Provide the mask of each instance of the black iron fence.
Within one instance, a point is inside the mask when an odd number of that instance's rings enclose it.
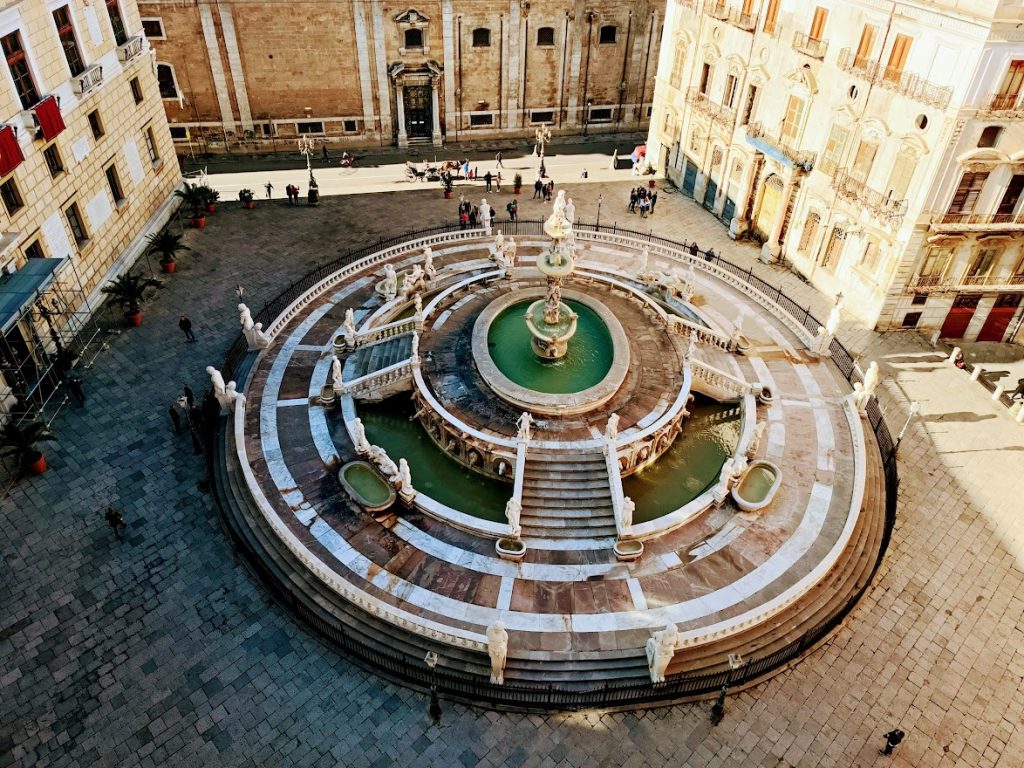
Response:
[[[886,494],[884,527],[880,547],[870,575],[861,588],[834,613],[789,644],[768,655],[750,658],[741,668],[698,674],[677,674],[658,685],[642,680],[611,682],[588,688],[549,684],[514,682],[493,686],[486,677],[426,666],[423,659],[383,650],[368,644],[338,621],[328,621],[323,614],[302,600],[261,561],[258,553],[250,549],[244,536],[234,536],[246,555],[278,597],[311,627],[346,652],[402,682],[424,687],[435,686],[440,694],[472,703],[488,706],[532,710],[577,710],[641,705],[705,696],[718,692],[724,686],[738,686],[758,679],[804,654],[838,627],[870,586],[889,544],[895,522],[898,482],[896,447],[876,400],[872,398],[866,409],[867,420],[875,436],[883,467]],[[738,276],[790,314],[810,332],[815,334],[820,324],[807,308],[747,270],[691,243],[679,242],[634,230],[590,224],[576,224],[577,230],[625,235],[672,248],[685,250]],[[254,319],[268,324],[305,292],[337,270],[372,253],[420,237],[459,230],[457,223],[409,232],[357,249],[322,265],[293,284],[259,311]],[[831,342],[831,358],[849,382],[858,379],[855,358],[837,338]],[[505,235],[543,235],[542,221],[495,222]],[[223,366],[224,377],[229,379],[247,354],[244,338],[240,336],[228,350]]]

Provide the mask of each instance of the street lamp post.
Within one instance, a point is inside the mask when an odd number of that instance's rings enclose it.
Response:
[[[540,161],[539,173],[543,179],[546,175],[546,170],[544,160],[546,143],[550,141],[551,137],[551,132],[549,127],[545,124],[538,127],[535,131],[535,152],[539,155]]]
[[[893,451],[897,451],[906,432],[912,419],[920,412],[920,404],[916,401],[911,401],[910,408],[906,420],[898,435],[894,446]]]
[[[313,174],[311,164],[311,158],[315,148],[315,142],[309,135],[302,135],[298,141],[299,152],[304,155],[306,159],[310,185],[315,187],[316,183]]]
[[[601,205],[603,201],[603,193],[599,195],[597,203],[597,211],[596,228],[599,229],[600,225]]]

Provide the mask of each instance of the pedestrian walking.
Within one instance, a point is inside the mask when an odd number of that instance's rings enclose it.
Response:
[[[466,210],[464,208],[459,212],[459,217],[460,229],[464,229],[467,227],[469,220],[469,216]]]
[[[190,410],[195,404],[195,398],[193,390],[186,384],[184,384],[182,392],[184,397],[187,405]]]
[[[634,213],[635,211],[638,198],[637,189],[633,188],[630,192],[628,207],[628,212]]]
[[[588,172],[586,168],[583,168],[581,174],[581,179],[587,179],[588,177]]]
[[[891,755],[894,748],[900,744],[905,737],[905,733],[901,730],[897,728],[883,735],[886,740],[886,745],[884,749],[880,749],[879,753],[883,755]]]
[[[655,191],[650,194],[650,210],[649,212],[651,216],[654,213],[658,195],[656,191]]]
[[[1022,379],[1018,379],[1017,386],[1013,393],[1011,395],[1011,401],[1015,400],[1019,397],[1024,400],[1024,378],[1020,378]]]
[[[273,190],[273,186],[271,182],[267,182],[265,185],[266,195],[268,200],[271,199],[272,192]]]
[[[322,146],[322,157],[325,162],[329,162],[330,158],[329,151],[325,142]]]
[[[490,171],[486,171],[488,172],[484,175],[485,187],[485,191],[490,192],[492,191],[492,175]]]
[[[709,247],[706,253],[705,258],[706,261],[709,262],[713,261],[715,257],[715,253],[711,247]]]
[[[500,172],[498,172],[495,179],[496,191],[500,193],[501,189],[501,182],[502,178]]]
[[[613,154],[610,165],[610,169],[614,171],[617,169],[618,157],[618,151],[615,147]]]
[[[502,156],[501,152],[498,152],[495,157],[496,168],[503,168],[502,160]]]
[[[177,403],[175,402],[170,405],[168,409],[168,414],[174,427],[176,436],[181,434],[181,417]]]
[[[541,198],[544,185],[539,176],[535,179],[534,188],[534,192],[533,199]]]
[[[186,342],[195,342],[196,338],[192,330],[192,322],[186,315],[182,314],[179,318],[179,327],[183,332],[186,338]]]
[[[112,506],[108,506],[104,515],[106,522],[113,531],[115,535],[116,539],[120,540],[121,536],[121,531],[125,526],[125,522],[123,516]]]
[[[75,398],[80,406],[84,406],[85,402],[85,397],[82,385],[82,378],[76,374],[70,374],[67,379],[67,383],[68,389]]]

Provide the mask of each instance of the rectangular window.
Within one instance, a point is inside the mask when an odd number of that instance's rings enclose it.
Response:
[[[84,246],[89,240],[77,203],[72,203],[65,210],[65,214],[70,228],[76,243],[80,247]]]
[[[72,23],[68,5],[64,6],[53,11],[53,17],[61,45],[72,76],[76,76],[82,73],[85,69]]]
[[[821,261],[821,266],[831,272],[835,272],[841,258],[847,235],[845,231],[839,227],[835,227],[832,231]]]
[[[470,127],[478,127],[491,126],[493,123],[493,115],[489,114],[475,114],[470,116]]]
[[[779,10],[780,0],[769,0],[765,14],[765,20],[763,26],[763,31],[767,34],[772,34],[776,31],[777,19]]]
[[[757,87],[752,85],[748,89],[747,99],[744,107],[741,124],[746,125],[751,121],[757,95]]]
[[[155,164],[159,162],[160,158],[156,146],[155,137],[151,128],[146,128],[144,132],[144,140],[151,163]]]
[[[39,239],[38,238],[24,248],[24,254],[28,259],[37,258],[44,258],[46,257]]]
[[[702,65],[699,92],[706,95],[711,74],[711,64],[705,61]]]
[[[998,258],[1001,253],[1001,249],[995,248],[982,248],[977,252],[964,277],[975,279],[985,278],[989,276]]]
[[[547,110],[549,111],[532,111],[530,115],[530,121],[533,123],[553,123],[553,111]]]
[[[612,108],[592,108],[589,113],[589,120],[598,122],[603,121],[612,121]]]
[[[1009,216],[1013,214],[1024,190],[1024,174],[1016,174],[1012,176],[1008,186],[999,204],[997,212],[998,215]]]
[[[862,31],[854,62],[854,66],[861,68],[865,66],[870,59],[876,33],[876,27],[869,24],[865,24]]]
[[[21,196],[14,179],[12,177],[0,185],[0,197],[9,216],[13,216],[18,211],[24,207],[24,202]]]
[[[20,37],[20,33],[16,31],[3,37],[0,41],[11,76],[15,84],[18,95],[23,108],[28,109],[38,103],[40,99],[30,71]]]
[[[948,248],[930,248],[919,274],[923,277],[937,278],[932,282],[936,282],[944,276],[949,265],[952,259],[952,249]]]
[[[683,68],[685,61],[687,52],[686,48],[682,43],[678,43],[674,53],[673,64],[670,79],[671,84],[675,87],[679,88],[682,80]]]
[[[923,313],[919,312],[911,312],[906,314],[901,324],[903,328],[914,328],[918,325]]]
[[[347,133],[355,133],[358,131],[357,120],[343,120],[343,131]]]
[[[730,74],[727,78],[723,104],[728,107],[732,107],[734,102],[738,81],[736,77]]]
[[[161,18],[142,18],[142,23],[143,31],[148,39],[167,39]]]
[[[119,177],[115,165],[112,164],[105,169],[105,174],[111,193],[116,204],[120,205],[125,202],[125,198]]]
[[[849,135],[849,129],[838,124],[834,124],[830,132],[822,158],[822,162],[818,167],[822,172],[828,175],[834,175],[838,168],[841,156],[845,148]]]
[[[178,98],[178,91],[174,74],[173,69],[169,64],[157,63],[157,72],[158,88],[161,98],[168,99],[173,99]]]
[[[88,113],[87,117],[94,139],[98,140],[105,134],[98,110],[94,110]]]
[[[323,121],[308,121],[297,123],[297,132],[300,134],[320,134],[324,133]]]
[[[858,146],[857,151],[851,171],[851,176],[858,181],[865,183],[869,177],[877,151],[878,145],[870,142],[862,141]]]
[[[821,7],[816,7],[808,36],[811,40],[822,41],[828,14],[828,10]]]
[[[926,293],[915,293],[912,299],[911,304],[914,306],[922,306],[927,304],[928,294]]]
[[[877,270],[880,253],[879,243],[873,241],[868,241],[861,259],[860,267],[865,271],[872,274]]]
[[[912,39],[909,35],[897,34],[892,47],[886,68],[885,75],[886,79],[898,81],[903,73],[912,43]]]
[[[946,213],[972,213],[988,177],[989,172],[965,172],[962,177]]]
[[[1024,60],[1013,60],[1010,64],[999,91],[997,99],[1007,106],[1005,108],[1012,107],[1018,98],[1021,90],[1024,85]]]
[[[181,126],[171,126],[169,130],[172,139],[177,140],[186,140],[189,138],[188,129]]]
[[[143,99],[143,95],[139,79],[137,77],[130,79],[130,88],[135,103],[137,104],[141,103]]]
[[[59,151],[56,144],[52,144],[43,150],[44,157],[51,176],[55,177],[65,170],[62,161]]]
[[[796,96],[790,96],[787,105],[786,113],[782,128],[781,136],[783,141],[791,144],[796,144],[799,132],[802,125],[802,119],[805,107],[804,101]]]
[[[127,36],[121,12],[118,4],[118,0],[106,0],[106,8],[113,32],[115,41],[117,45],[123,45],[127,40]]]
[[[889,200],[902,200],[906,198],[910,183],[912,179],[916,165],[916,158],[900,152],[894,161],[887,187],[886,195]]]

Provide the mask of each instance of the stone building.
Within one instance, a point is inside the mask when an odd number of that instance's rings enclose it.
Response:
[[[144,0],[140,5],[147,37],[156,49],[160,87],[174,139],[182,151],[233,148],[272,150],[281,142],[292,149],[300,133],[327,140],[329,146],[434,144],[502,136],[532,136],[538,126],[547,124],[555,134],[642,129],[647,126],[662,19],[662,4],[653,0],[626,3],[573,0],[431,0],[413,5],[371,0],[301,2]]]
[[[0,410],[19,404],[19,410],[43,409],[59,387],[59,353],[83,342],[91,312],[99,305],[99,290],[111,276],[129,267],[141,252],[145,235],[166,221],[172,209],[170,194],[181,179],[138,12],[133,0],[107,0],[103,2],[23,0],[7,4],[0,13],[0,41],[5,59],[0,85],[0,203],[0,269],[0,323]]]
[[[689,195],[720,217],[733,235],[762,241],[764,261],[783,260],[825,292],[846,296],[845,309],[876,327],[939,330],[947,338],[1011,340],[1021,324],[1020,297],[1024,290],[1024,217],[1019,204],[1024,183],[1024,131],[1018,99],[1024,74],[1024,10],[1016,0],[980,0],[957,3],[955,10],[919,0],[816,0],[808,4],[791,0],[672,0],[668,2],[647,157]]]

